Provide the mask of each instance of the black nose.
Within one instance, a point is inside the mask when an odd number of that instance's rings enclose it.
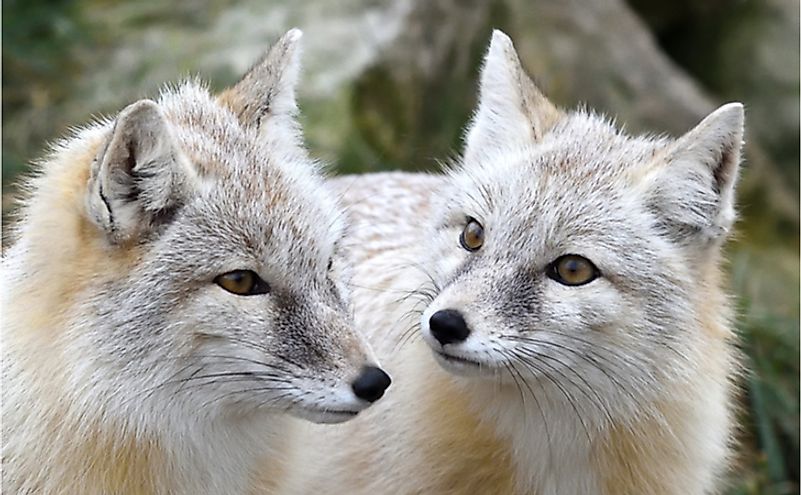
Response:
[[[376,401],[382,397],[385,391],[391,383],[391,379],[384,371],[379,368],[371,366],[366,366],[352,384],[352,388],[356,396],[371,403]]]
[[[450,309],[438,311],[432,315],[429,321],[429,326],[432,334],[442,345],[464,341],[469,336],[470,332],[464,319],[458,311]]]

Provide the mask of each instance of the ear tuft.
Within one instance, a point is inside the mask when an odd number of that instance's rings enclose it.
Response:
[[[527,144],[539,140],[553,125],[561,115],[557,108],[543,95],[526,73],[510,38],[501,31],[495,29],[481,70],[479,97],[479,104],[468,131],[466,142],[465,162],[478,158],[488,149],[518,144]]]
[[[731,228],[735,219],[734,192],[738,176],[744,133],[744,111],[742,103],[729,103],[715,110],[694,128],[669,146],[666,156],[666,163],[659,172],[652,193],[651,204],[671,231],[683,240],[690,238],[697,238],[699,233],[704,240],[724,238]]]
[[[720,191],[731,190],[735,185],[740,158],[740,152],[742,147],[744,128],[744,106],[738,102],[733,102],[722,106],[713,112],[692,130],[680,139],[676,144],[676,156],[685,159],[695,159],[706,165],[712,172],[715,179],[715,187]]]
[[[297,106],[295,93],[301,66],[300,60],[302,31],[294,27],[281,37],[268,51],[263,58],[252,67],[237,84],[221,93],[219,97],[220,101],[234,112],[244,126],[258,128],[263,120],[275,116],[293,117],[297,112]]]
[[[495,95],[511,90],[521,77],[527,77],[518,56],[510,37],[503,32],[497,29],[492,32],[491,40],[484,59],[480,79],[480,90],[482,97],[486,96],[491,98]]]
[[[93,221],[106,232],[111,242],[116,244],[138,239],[168,221],[185,200],[189,186],[190,169],[172,136],[170,126],[158,105],[150,100],[141,100],[125,108],[118,116],[111,131],[111,135],[101,148],[93,164],[89,181],[86,202],[88,212]]]

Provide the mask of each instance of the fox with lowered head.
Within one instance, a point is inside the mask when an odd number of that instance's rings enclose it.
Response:
[[[347,421],[382,396],[390,378],[376,366],[372,351],[353,326],[343,279],[345,268],[337,252],[344,225],[334,196],[328,192],[317,167],[302,147],[294,93],[299,70],[299,30],[291,30],[236,85],[215,96],[194,81],[166,89],[157,101],[141,100],[125,108],[113,120],[90,125],[55,147],[33,178],[17,224],[14,243],[3,258],[2,339],[2,491],[11,494],[176,494],[269,492],[282,468],[289,414],[324,423]]]

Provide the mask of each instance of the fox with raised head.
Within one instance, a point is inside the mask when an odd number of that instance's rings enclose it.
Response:
[[[322,423],[349,420],[381,396],[390,378],[376,366],[371,350],[352,325],[337,242],[344,230],[335,197],[327,191],[317,166],[302,148],[294,92],[299,70],[299,30],[291,30],[233,87],[216,96],[191,81],[165,90],[157,101],[143,100],[124,108],[114,120],[90,125],[55,147],[28,184],[29,191],[15,228],[14,243],[3,258],[2,343],[2,489],[7,494],[239,493],[268,490],[281,471],[288,414]]]
[[[353,299],[357,324],[371,333],[367,336],[396,382],[391,396],[356,420],[330,429],[307,427],[306,440],[295,443],[285,493],[502,494],[704,494],[718,491],[731,453],[734,380],[739,373],[729,306],[720,271],[721,248],[735,220],[734,195],[743,136],[743,107],[736,103],[724,105],[679,139],[627,135],[603,117],[585,110],[565,111],[550,103],[524,72],[510,39],[496,30],[483,65],[478,108],[468,129],[463,157],[443,176],[393,173],[337,179],[354,223],[346,244],[355,267]]]

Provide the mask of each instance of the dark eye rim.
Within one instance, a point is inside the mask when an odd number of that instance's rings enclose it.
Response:
[[[462,248],[470,252],[475,252],[483,247],[483,235],[481,245],[475,248],[472,248],[467,245],[464,238],[465,232],[470,223],[475,223],[482,229],[482,235],[485,230],[483,224],[473,217],[469,216],[466,218],[466,222],[459,236],[459,242]]]
[[[246,269],[240,269],[238,270],[232,270],[216,276],[213,281],[215,284],[227,292],[239,296],[247,296],[267,294],[269,293],[271,289],[268,283],[261,278],[255,271]],[[253,285],[247,293],[239,293],[233,292],[225,288],[221,283],[222,277],[233,274],[238,273],[238,272],[250,274],[254,281]]]
[[[588,258],[581,255],[569,253],[558,257],[547,266],[546,271],[546,275],[553,280],[565,286],[574,287],[586,285],[601,277],[601,272],[593,262]],[[562,278],[558,271],[557,267],[561,261],[566,258],[579,258],[588,263],[592,270],[592,276],[585,281],[577,283],[572,283]]]

